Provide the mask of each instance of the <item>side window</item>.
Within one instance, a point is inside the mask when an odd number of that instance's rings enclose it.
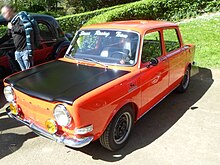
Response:
[[[180,48],[180,44],[176,29],[168,29],[163,31],[165,44],[166,52],[170,52],[176,49]]]
[[[7,26],[1,25],[0,26],[0,38],[4,36],[5,34],[6,32],[7,34]]]
[[[8,31],[7,25],[0,25],[0,38],[2,38]],[[14,44],[13,39],[12,38],[8,40],[1,44],[2,45],[13,46]]]
[[[144,36],[143,48],[142,49],[142,54],[141,61],[144,63],[148,61],[150,61],[151,58],[156,58],[162,55],[161,47],[161,43],[160,32],[158,31],[154,32],[148,33]]]
[[[38,24],[40,31],[41,40],[46,41],[54,39],[52,32],[50,30],[46,24],[42,23],[38,23]]]

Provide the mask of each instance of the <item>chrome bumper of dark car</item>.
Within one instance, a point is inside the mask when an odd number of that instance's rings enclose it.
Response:
[[[79,148],[83,147],[87,145],[92,141],[94,137],[93,136],[89,136],[84,138],[75,138],[77,137],[71,138],[67,138],[63,136],[59,136],[54,134],[51,134],[40,128],[34,124],[27,120],[24,120],[18,116],[12,114],[9,107],[7,107],[6,110],[7,113],[10,118],[13,118],[29,127],[31,129],[38,135],[42,136],[57,142],[60,143],[61,143],[67,146],[75,148]]]

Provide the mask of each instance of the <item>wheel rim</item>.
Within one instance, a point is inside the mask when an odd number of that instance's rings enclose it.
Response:
[[[186,89],[188,86],[190,77],[189,70],[188,68],[184,76],[182,84],[183,84],[183,88]]]
[[[131,130],[132,122],[132,118],[130,113],[126,112],[122,114],[121,115],[118,119],[115,126],[113,136],[113,138],[116,144],[120,144],[124,142],[127,138]]]

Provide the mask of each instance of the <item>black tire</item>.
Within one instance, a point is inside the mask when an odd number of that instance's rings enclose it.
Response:
[[[187,70],[186,70],[182,80],[180,84],[177,88],[176,91],[179,93],[183,93],[188,89],[190,81],[190,67],[188,67]]]
[[[115,151],[118,150],[124,146],[127,142],[132,128],[134,124],[134,120],[135,116],[134,111],[130,106],[125,106],[117,113],[109,124],[107,128],[100,138],[99,140],[102,146],[107,149],[111,151]]]

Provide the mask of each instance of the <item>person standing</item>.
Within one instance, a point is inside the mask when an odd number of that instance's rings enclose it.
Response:
[[[10,38],[12,37],[14,42],[15,48],[15,58],[20,66],[21,70],[24,70],[29,68],[33,65],[32,58],[32,51],[30,47],[30,44],[26,41],[30,39],[30,35],[28,36],[27,37],[27,33],[25,30],[24,22],[22,22],[21,18],[24,18],[15,14],[13,7],[6,5],[1,8],[1,13],[4,18],[8,21],[8,34],[7,32],[8,37],[5,37],[4,35],[4,39]]]

